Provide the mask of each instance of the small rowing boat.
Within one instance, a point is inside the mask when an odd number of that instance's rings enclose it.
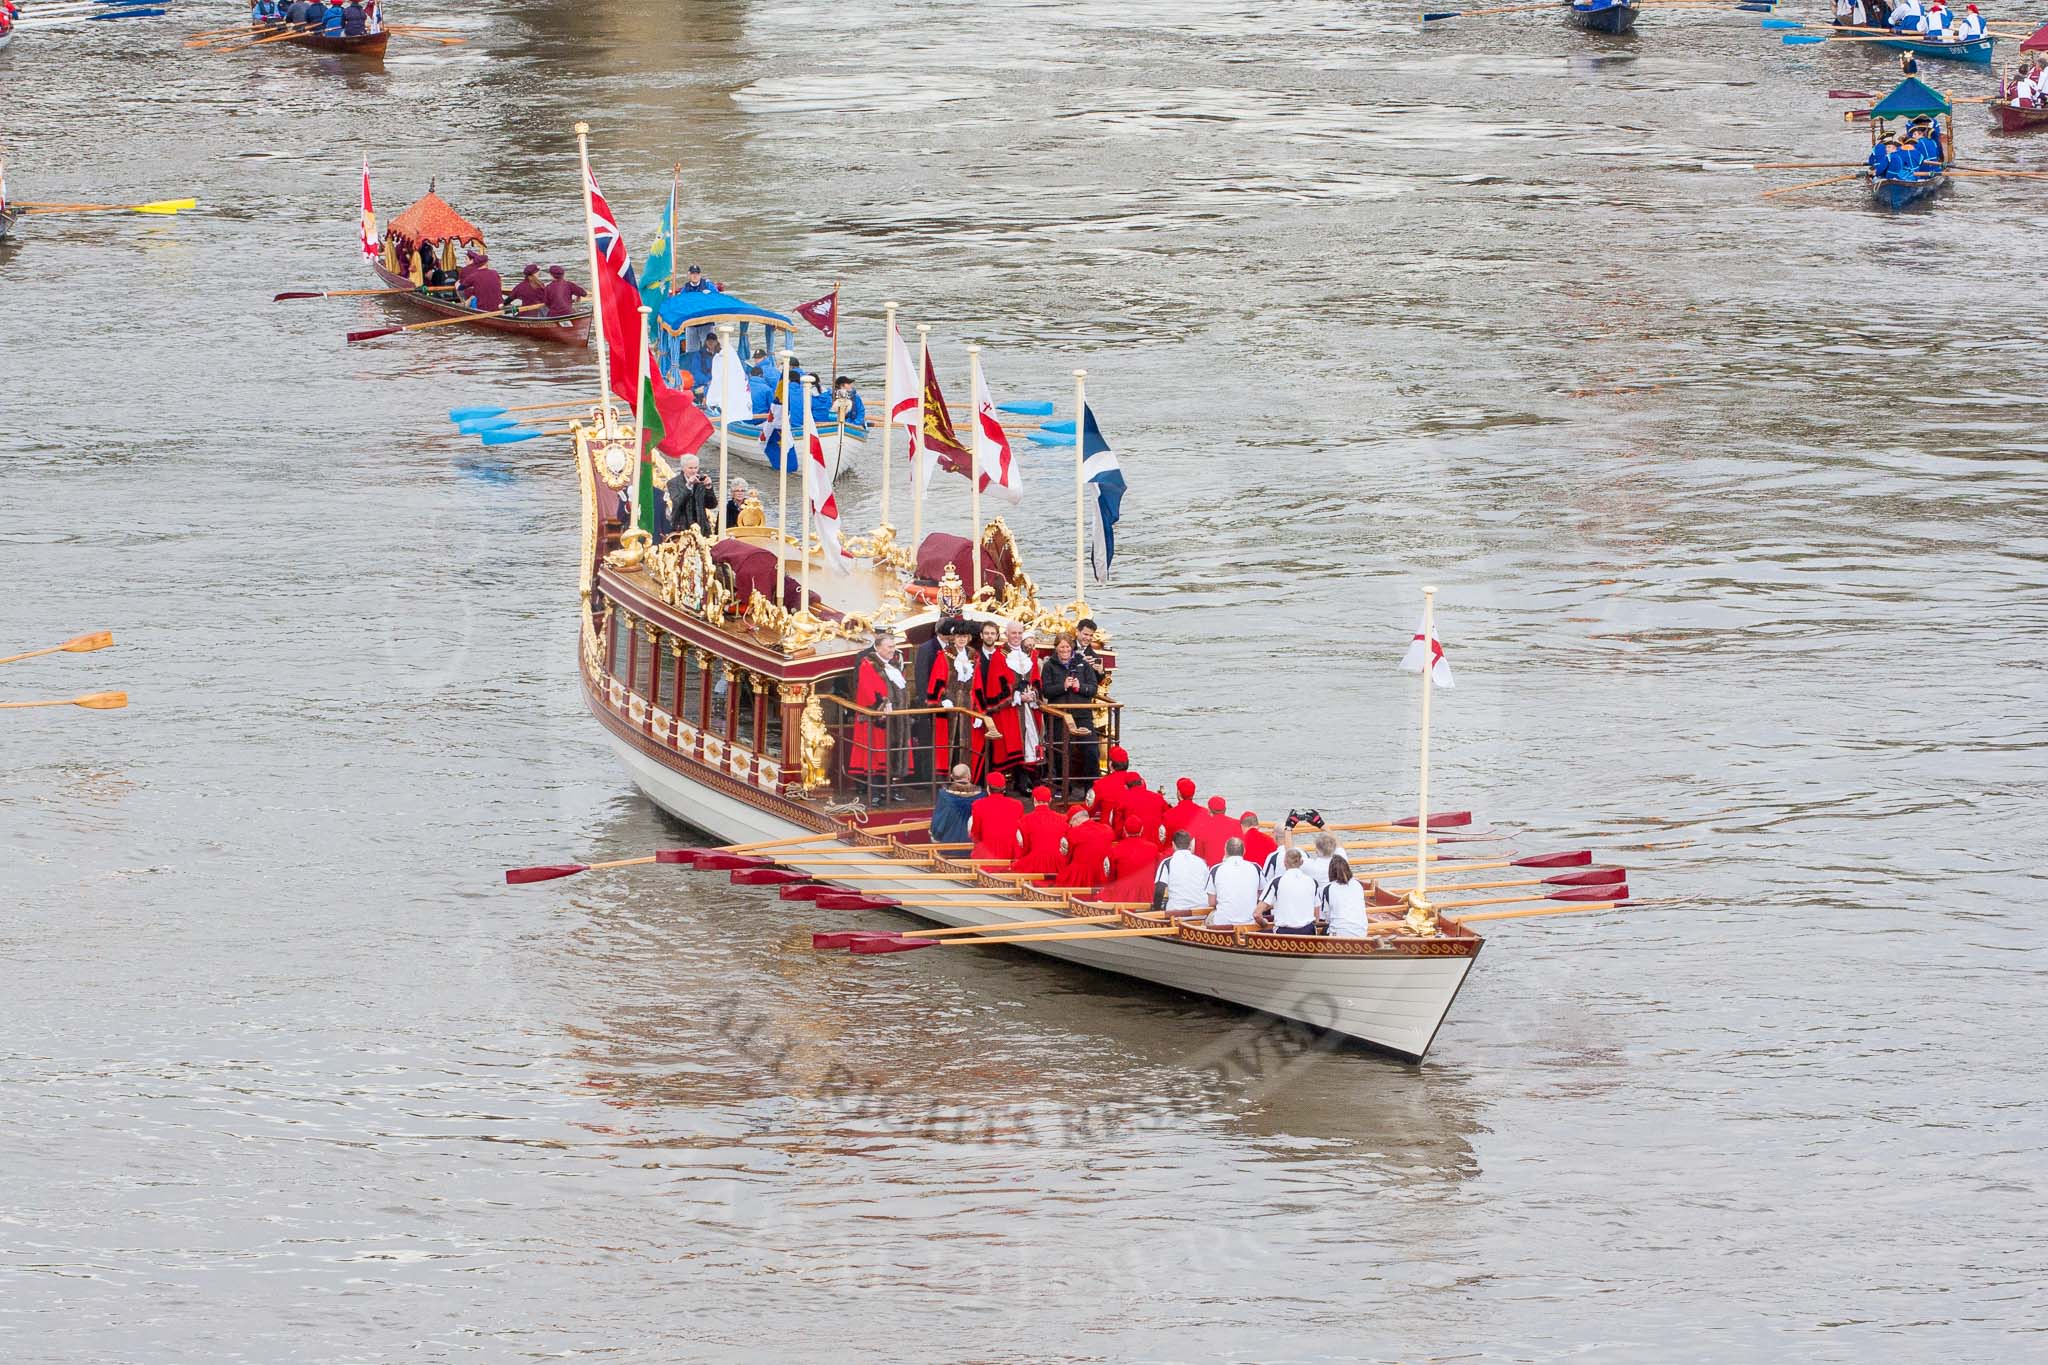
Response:
[[[1575,0],[1566,9],[1568,21],[1577,28],[1612,35],[1621,35],[1631,32],[1640,13],[1640,6],[1637,0]]]
[[[1829,31],[1829,40],[1852,41],[1863,46],[1907,52],[1940,60],[1986,65],[1992,61],[1995,40],[1990,36],[1967,40],[1930,37],[1924,34],[1908,33],[1868,26],[1832,25]]]
[[[2008,133],[2015,133],[2048,127],[2048,96],[2037,95],[2033,103],[2024,107],[2015,103],[2008,97],[2019,72],[2010,70],[2001,85],[2001,97],[1991,101],[1990,106],[2002,130]],[[2029,53],[2048,52],[2048,23],[2020,43],[2021,66],[2025,65]]]
[[[1871,144],[1875,147],[1887,136],[1889,122],[1909,123],[1915,119],[1926,118],[1935,120],[1946,161],[1932,172],[1916,171],[1909,176],[1871,175],[1870,192],[1874,205],[1894,213],[1939,192],[1952,181],[1945,166],[1954,162],[1955,148],[1952,108],[1948,100],[1916,77],[1908,77],[1870,108]]]
[[[306,26],[297,27],[271,22],[252,21],[252,27],[258,34],[275,39],[275,45],[298,46],[325,53],[370,58],[384,57],[390,38],[389,31],[380,31],[351,36]],[[282,36],[289,31],[291,36]]]
[[[432,270],[452,282],[457,272],[456,248],[485,245],[483,233],[446,203],[431,185],[428,193],[391,220],[383,234],[381,255],[368,258],[375,275],[387,286],[408,291],[390,296],[417,310],[442,317],[473,317],[477,326],[570,346],[587,346],[592,314],[587,305],[564,317],[480,314],[455,298],[452,284],[434,285],[422,257],[435,258]]]

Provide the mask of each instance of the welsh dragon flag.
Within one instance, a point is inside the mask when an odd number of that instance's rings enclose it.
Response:
[[[628,250],[613,214],[592,173],[585,176],[599,266],[597,285],[609,358],[611,391],[623,402],[633,404],[642,351],[651,345],[638,313],[641,301]],[[649,355],[646,367],[651,385],[652,409],[664,434],[658,444],[661,452],[675,458],[698,451],[714,431],[711,422],[695,406],[690,390],[670,388],[654,359]]]
[[[640,400],[640,430],[639,457],[634,501],[636,526],[654,538],[657,534],[657,499],[661,496],[654,483],[653,447],[659,444],[665,436],[665,427],[654,392],[655,373],[650,370],[643,384]]]

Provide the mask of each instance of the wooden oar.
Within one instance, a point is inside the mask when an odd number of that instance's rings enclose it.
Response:
[[[917,939],[895,936],[858,940],[847,945],[849,952],[860,955],[886,954],[936,946],[971,946],[1096,940],[1101,939],[1167,936],[1178,933],[1175,927],[1091,930],[1079,932],[984,936],[946,939]]]
[[[383,337],[398,333],[460,324],[499,320],[512,316],[521,316],[545,305],[536,304],[522,307],[517,314],[506,314],[501,312],[479,313],[412,324],[350,333],[346,335],[346,342],[353,343]]]
[[[2048,172],[2039,172],[1950,168],[1949,173],[1959,175],[2005,178],[2048,178]]]
[[[1520,4],[1458,11],[1426,12],[1420,16],[1424,23],[1460,17],[1552,9],[1561,7],[1565,0],[1546,0],[1546,3]]]
[[[1586,902],[1608,900],[1618,903],[1628,899],[1628,885],[1624,882],[1597,886],[1568,888],[1547,895],[1525,896],[1485,897],[1432,903],[1433,908],[1440,911],[1490,905],[1528,904],[1548,902]]]
[[[1441,859],[1431,861],[1432,872],[1450,871],[1457,873],[1512,867],[1543,869],[1566,867],[1583,867],[1591,864],[1591,851],[1583,850],[1534,855],[1517,858],[1481,860]],[[1375,874],[1379,880],[1397,879],[1412,875],[1397,869]],[[1370,860],[1355,860],[1355,864]]]
[[[25,709],[42,707],[73,706],[96,710],[119,709],[127,707],[128,699],[126,692],[114,691],[90,694],[70,699],[0,702],[0,709]]]
[[[315,291],[286,291],[274,295],[273,301],[377,296],[418,293],[454,293],[454,286],[427,286],[423,288],[409,287]]]
[[[1863,178],[1863,171],[1847,175],[1837,176],[1813,182],[1766,191],[1759,197],[1772,197],[1797,191]]]
[[[593,864],[544,865],[510,869],[504,873],[506,884],[525,884],[576,875],[584,871],[658,863],[692,866],[705,854],[749,855],[766,850],[781,849],[803,844],[836,841],[841,833],[834,831],[708,849],[698,848],[662,849],[653,855]],[[922,821],[872,830],[877,834],[902,832],[926,827]]]
[[[0,664],[4,664],[48,655],[59,652],[80,653],[97,651],[111,646],[115,643],[110,632],[103,630],[77,636],[61,644],[4,657],[0,657]]]
[[[1368,832],[1397,832],[1401,830],[1415,830],[1417,823],[1416,816],[1397,820],[1363,823],[1332,823],[1323,825],[1320,829],[1307,825],[1298,826],[1297,831],[1306,831],[1311,838],[1314,833],[1347,831]],[[1428,816],[1430,830],[1465,828],[1472,824],[1472,814],[1469,810],[1432,813]]]
[[[1851,163],[1753,163],[1741,168],[1756,170],[1799,169],[1851,169],[1866,168],[1867,163],[1855,162]]]
[[[1545,906],[1521,910],[1485,912],[1480,914],[1454,917],[1453,923],[1459,924],[1530,917],[1597,912],[1617,908],[1624,902],[1618,901],[1600,901],[1591,903],[1560,906]]]
[[[197,201],[194,197],[127,205],[95,204],[53,204],[19,203],[14,205],[28,213],[39,214],[86,212],[131,212],[159,215],[173,215],[183,210],[195,208]]]
[[[1596,885],[1605,888],[1612,884],[1626,882],[1626,871],[1621,866],[1589,869],[1547,877],[1536,877],[1435,885],[1430,888],[1431,893],[1501,889],[1542,885],[1587,886]]]
[[[863,931],[858,930],[819,932],[812,935],[813,950],[849,949],[853,943],[868,940],[938,938],[1016,930],[1042,930],[1054,925],[1064,926],[1087,925],[1117,920],[1120,916],[1112,914],[1080,917],[1063,917],[1056,915],[1035,920],[998,924],[887,932]]]
[[[210,49],[220,53],[232,53],[250,49],[255,47],[288,40],[292,38],[316,34],[319,30],[306,26],[294,26],[281,33],[238,44],[217,46]]]

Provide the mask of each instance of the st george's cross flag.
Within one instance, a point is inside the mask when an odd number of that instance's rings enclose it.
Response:
[[[818,535],[827,567],[837,574],[849,574],[852,566],[840,539],[839,515],[829,466],[821,439],[809,418],[809,405],[800,393],[792,400],[804,455],[805,493],[809,503],[813,525]]]
[[[889,367],[887,390],[894,398],[888,420],[910,430],[913,435],[921,427],[920,396],[915,380],[916,368],[899,331],[892,327],[888,360]]]
[[[996,492],[1011,503],[1021,503],[1023,496],[1021,464],[1011,447],[986,383],[985,369],[976,369],[972,401],[974,412],[975,466],[978,472],[980,492]]]
[[[631,264],[630,255],[614,217],[592,173],[586,171],[586,187],[598,262],[598,288],[612,393],[628,405],[634,404],[643,351],[651,346],[638,311],[642,301]],[[696,452],[712,434],[712,424],[696,407],[689,390],[670,387],[651,354],[646,360],[654,406],[665,432],[657,448],[674,458]]]
[[[816,299],[796,305],[793,311],[829,339],[835,336],[838,289],[836,285],[833,291]]]
[[[1118,460],[1103,437],[1090,407],[1084,407],[1081,420],[1083,465],[1081,476],[1086,486],[1084,504],[1089,533],[1089,557],[1094,580],[1101,585],[1108,585],[1116,548],[1115,531],[1120,518],[1121,502],[1127,487]]]
[[[363,162],[361,193],[360,220],[359,224],[361,247],[365,257],[373,259],[379,258],[381,254],[377,241],[376,224],[373,208],[368,164],[366,155]],[[0,202],[4,202],[4,194],[0,194]]]
[[[1400,663],[1400,667],[1407,672],[1419,674],[1423,671],[1425,658],[1430,659],[1429,670],[1434,686],[1446,689],[1454,688],[1453,677],[1441,640],[1432,623],[1429,629],[1430,638],[1425,642],[1423,625],[1419,624],[1410,644]]]

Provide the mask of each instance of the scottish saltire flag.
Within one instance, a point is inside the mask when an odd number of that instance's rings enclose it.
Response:
[[[1101,433],[1091,407],[1084,407],[1082,418],[1082,475],[1088,496],[1085,501],[1089,522],[1089,555],[1093,577],[1098,584],[1108,585],[1115,551],[1115,529],[1120,519],[1120,508],[1126,485],[1119,463]]]
[[[640,276],[640,290],[643,300],[658,316],[661,303],[666,296],[668,283],[673,271],[673,239],[676,202],[675,180],[671,180],[671,192],[664,207],[658,228],[650,241],[643,269]]]
[[[1418,627],[1399,666],[1405,671],[1418,674],[1423,673],[1426,659],[1433,685],[1447,690],[1454,687],[1452,673],[1440,638],[1436,632],[1432,621]]]

